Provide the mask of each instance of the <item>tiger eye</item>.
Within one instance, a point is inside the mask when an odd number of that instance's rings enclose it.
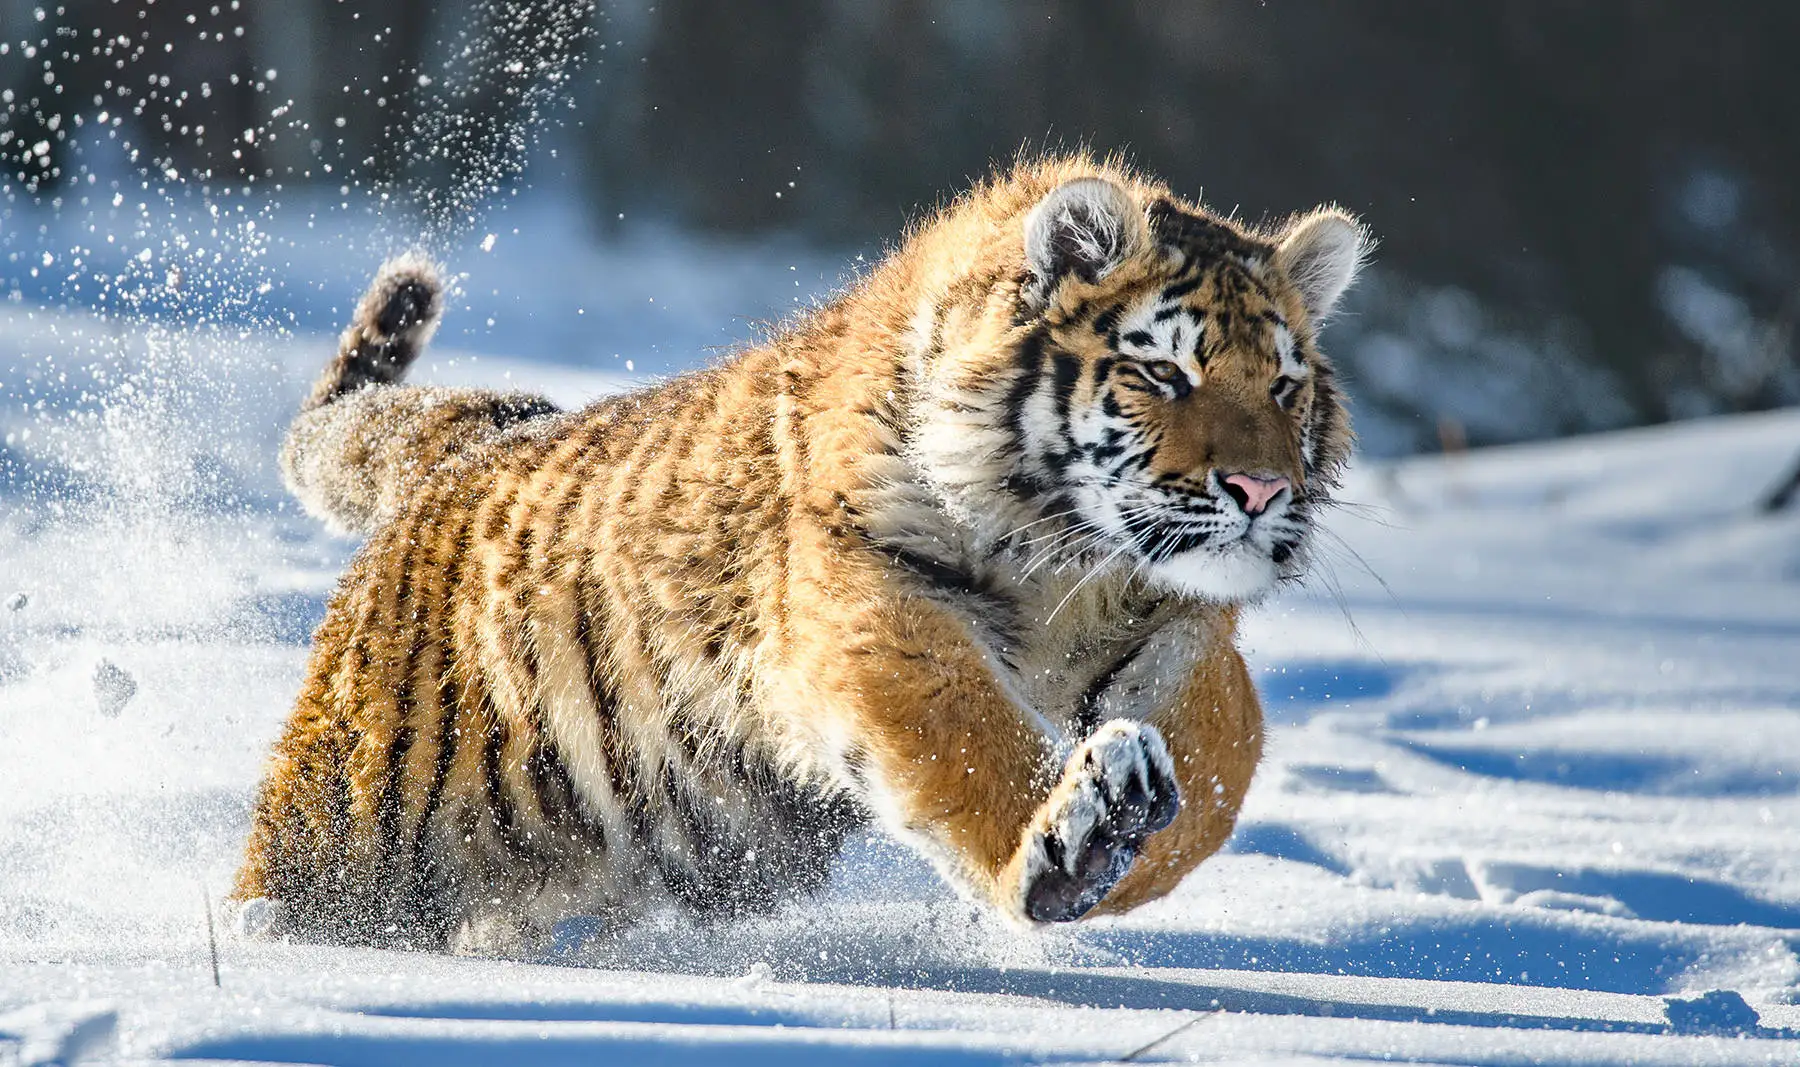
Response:
[[[1185,372],[1175,363],[1166,361],[1158,361],[1147,364],[1148,373],[1155,379],[1166,384],[1172,384],[1186,378]]]

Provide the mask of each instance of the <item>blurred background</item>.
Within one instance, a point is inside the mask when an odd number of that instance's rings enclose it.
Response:
[[[1,283],[12,300],[274,323],[280,330],[334,329],[384,245],[420,238],[470,275],[454,342],[476,351],[520,350],[639,373],[675,372],[842,280],[921,212],[1024,147],[1116,149],[1219,210],[1256,222],[1332,200],[1363,215],[1382,241],[1377,261],[1327,340],[1352,385],[1366,451],[1392,455],[1799,403],[1800,173],[1800,4],[1556,1],[1489,3],[1202,0],[799,0],[745,4],[663,0],[652,5],[378,0],[0,0]],[[191,294],[202,275],[213,289],[200,312]]]

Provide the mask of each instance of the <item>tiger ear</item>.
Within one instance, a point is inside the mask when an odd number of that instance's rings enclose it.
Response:
[[[1373,250],[1374,242],[1367,229],[1351,215],[1335,208],[1321,208],[1295,221],[1285,232],[1275,255],[1276,263],[1298,289],[1311,321],[1319,325],[1327,320]]]
[[[1026,297],[1034,306],[1044,304],[1058,283],[1072,274],[1091,284],[1100,280],[1147,243],[1147,226],[1142,213],[1126,190],[1108,179],[1080,178],[1058,186],[1043,198],[1026,217],[1024,225],[1024,249],[1031,278]]]

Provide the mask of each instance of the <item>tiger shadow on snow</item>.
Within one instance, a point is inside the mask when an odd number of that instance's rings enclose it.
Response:
[[[1026,996],[1088,1007],[1247,1011],[1387,1019],[1411,1018],[1409,1009],[1294,998],[1210,987],[1190,972],[1226,970],[1527,985],[1646,995],[1662,994],[1705,954],[1697,943],[1673,942],[1650,923],[1576,923],[1557,913],[1526,909],[1405,919],[1320,939],[1145,928],[1127,921],[1101,920],[1076,928],[1027,933],[1015,931],[949,894],[925,864],[895,845],[872,835],[851,842],[838,877],[821,897],[770,916],[706,926],[674,918],[615,931],[587,919],[564,924],[550,962],[589,967],[648,970],[729,977],[764,975],[779,980]],[[1505,1013],[1465,1013],[1467,1025],[1530,1026]],[[1260,852],[1256,836],[1233,852]],[[1158,972],[1166,968],[1189,972],[1179,978]]]
[[[765,980],[1028,998],[1082,1008],[1244,1013],[1524,1029],[1665,1033],[1669,1027],[1656,1023],[1361,1001],[1256,989],[1207,981],[1206,971],[1236,971],[1529,985],[1658,996],[1702,956],[1693,946],[1670,945],[1651,930],[1636,934],[1574,927],[1530,915],[1421,920],[1353,932],[1331,941],[1140,929],[1102,922],[1080,931],[1032,935],[1009,932],[950,899],[882,904],[805,906],[776,917],[721,928],[643,927],[612,937],[596,930],[554,962],[739,978],[745,989],[758,989]],[[611,1005],[563,1006],[555,1018],[613,1017]],[[735,1020],[741,1023],[799,1023],[776,1012]],[[485,1017],[491,1009],[537,1016],[527,1007],[487,1009],[465,1005],[458,1010]]]

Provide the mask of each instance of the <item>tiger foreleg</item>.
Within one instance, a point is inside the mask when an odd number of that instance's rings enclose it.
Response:
[[[899,597],[812,632],[802,670],[812,690],[808,704],[835,709],[847,777],[891,832],[919,846],[953,882],[1021,924],[1078,919],[1120,881],[1148,837],[1172,818],[1179,800],[1171,760],[1154,728],[1131,722],[1108,722],[1065,762],[1056,758],[1056,730],[1009,692],[961,623],[927,600]]]
[[[1232,832],[1262,750],[1261,707],[1244,661],[1229,641],[1177,636],[1158,655],[1146,654],[1133,664],[1144,670],[1123,672],[1118,699],[1105,701],[1108,714],[1130,714],[1158,732],[1166,747],[1182,801],[1169,826],[1146,838],[1129,871],[1095,908],[1096,913],[1119,913],[1169,893],[1192,870],[1222,847]]]

